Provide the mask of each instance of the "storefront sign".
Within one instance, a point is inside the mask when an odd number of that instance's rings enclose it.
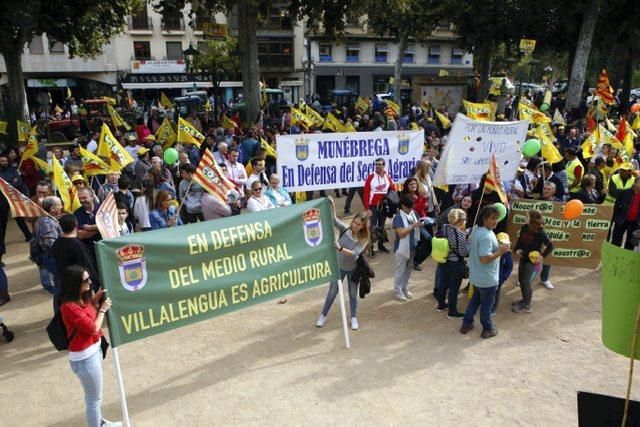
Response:
[[[168,73],[183,73],[186,71],[185,64],[183,60],[135,60],[131,62],[131,69],[132,73],[137,74]]]

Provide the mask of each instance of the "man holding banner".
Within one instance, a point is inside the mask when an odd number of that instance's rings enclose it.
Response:
[[[385,160],[382,158],[377,158],[374,164],[375,168],[375,172],[369,175],[366,180],[364,185],[363,204],[371,221],[370,224],[372,234],[377,236],[378,248],[382,253],[389,253],[389,250],[384,246],[385,238],[383,238],[386,219],[386,212],[383,208],[384,199],[390,191],[395,191],[395,186],[392,179],[385,170]],[[370,251],[373,255],[373,246]]]

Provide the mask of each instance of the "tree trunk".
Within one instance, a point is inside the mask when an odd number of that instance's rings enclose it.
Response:
[[[633,41],[630,40],[627,44],[626,49],[626,53],[624,63],[624,69],[622,91],[620,97],[620,102],[619,111],[620,115],[627,114],[630,106],[629,103],[633,71],[634,53],[633,44],[632,46]]]
[[[405,34],[402,34],[399,41],[397,58],[395,63],[394,72],[394,93],[396,100],[396,102],[399,106],[399,116],[402,117],[403,108],[402,103],[401,94],[402,72],[403,60],[405,52],[407,48],[407,38]]]
[[[587,65],[590,53],[593,36],[597,21],[602,0],[590,0],[584,8],[584,12],[583,20],[572,66],[566,101],[566,110],[570,111],[579,106],[583,91]]]
[[[238,16],[238,46],[240,53],[240,67],[242,76],[244,99],[247,109],[247,120],[249,124],[253,124],[257,121],[258,113],[260,109],[260,74],[257,50],[257,39],[256,34],[258,11],[257,6],[254,0],[239,0],[237,4]]]
[[[480,81],[479,88],[479,92],[476,101],[479,102],[483,102],[487,97],[489,92],[490,84],[489,78],[491,71],[491,66],[492,44],[488,42],[482,45],[480,49],[481,59]]]
[[[6,119],[8,123],[7,130],[10,145],[17,145],[17,133],[16,120],[28,121],[28,108],[26,104],[26,95],[21,61],[23,53],[24,43],[14,39],[10,46],[5,46],[2,53],[6,66],[9,91],[9,101],[5,107],[7,115]]]

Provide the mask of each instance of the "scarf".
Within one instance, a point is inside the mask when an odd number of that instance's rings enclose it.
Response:
[[[414,249],[410,247],[411,238],[410,234],[408,234],[400,240],[398,246],[397,253],[400,253],[404,258],[409,259],[411,255],[411,250]],[[414,223],[418,221],[415,213],[413,210],[408,214],[401,209],[400,208],[399,213],[403,223],[403,227],[407,228]],[[414,241],[415,243],[419,239],[420,235],[419,229],[415,228],[409,233],[413,233]]]

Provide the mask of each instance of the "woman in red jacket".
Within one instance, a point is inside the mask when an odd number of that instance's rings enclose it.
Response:
[[[102,419],[101,408],[103,384],[101,340],[102,334],[101,328],[105,318],[106,312],[111,307],[111,300],[106,298],[97,311],[96,308],[105,291],[101,290],[92,296],[90,275],[84,267],[74,265],[67,268],[62,272],[59,300],[62,318],[70,340],[68,355],[73,372],[78,376],[84,390],[87,423],[89,427],[119,425]]]

